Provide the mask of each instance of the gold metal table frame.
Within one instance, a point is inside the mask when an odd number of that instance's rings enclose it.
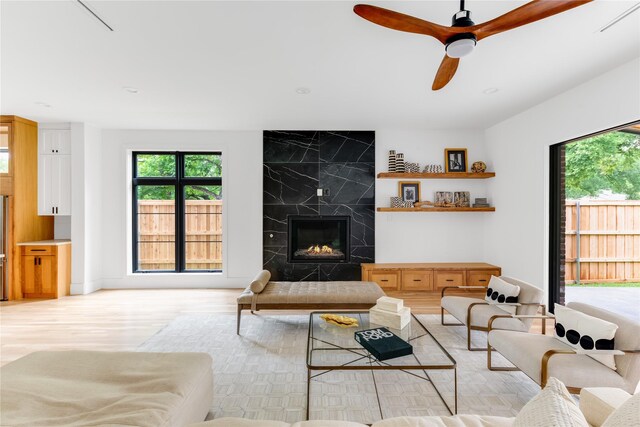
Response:
[[[358,318],[360,327],[352,328],[346,328],[344,336],[349,332],[353,338],[354,332],[379,326],[370,324],[368,317],[368,311],[321,311],[310,312],[306,357],[307,375],[306,419],[309,420],[310,404],[311,381],[329,372],[340,370],[371,370],[375,392],[381,419],[384,418],[374,371],[396,370],[401,371],[430,383],[451,415],[457,414],[458,405],[457,376],[457,363],[447,351],[421,322],[412,313],[411,318],[411,329],[416,328],[416,333],[412,332],[407,341],[415,347],[420,345],[418,340],[429,336],[434,344],[434,348],[440,351],[448,359],[449,363],[441,364],[425,364],[421,362],[415,352],[411,355],[383,361],[378,360],[352,338],[353,346],[345,346],[327,339],[322,339],[314,334],[314,325],[324,321],[319,319],[319,315],[325,313],[336,314]],[[427,370],[453,370],[454,386],[454,404],[452,409],[436,386],[429,375]],[[314,352],[335,351],[342,352],[348,355],[352,354],[353,358],[345,363],[339,364],[314,364]],[[407,363],[407,358],[412,358],[416,363]],[[388,328],[398,336],[397,330]],[[410,371],[421,371],[420,375]],[[313,375],[313,371],[321,371]],[[400,360],[406,364],[399,364]],[[331,325],[327,327],[339,327]],[[322,344],[326,347],[318,347]]]

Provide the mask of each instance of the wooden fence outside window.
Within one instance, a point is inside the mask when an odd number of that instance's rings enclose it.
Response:
[[[185,248],[186,270],[222,270],[222,200],[187,200],[185,204],[185,233],[186,239]],[[138,223],[139,237],[138,260],[140,270],[175,270],[175,217],[174,200],[138,200]]]
[[[640,282],[640,201],[577,201],[567,200],[565,204],[566,208],[566,228],[565,232],[566,252],[565,283],[626,282]],[[578,268],[580,273],[579,278],[576,273]]]

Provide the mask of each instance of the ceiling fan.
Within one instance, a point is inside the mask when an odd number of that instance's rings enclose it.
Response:
[[[432,86],[432,90],[438,90],[444,87],[453,77],[457,69],[460,58],[469,54],[473,51],[478,41],[490,36],[528,24],[563,12],[587,3],[593,0],[535,0],[508,12],[492,20],[476,25],[471,19],[471,12],[465,9],[465,0],[460,0],[460,11],[453,15],[451,27],[443,26],[408,15],[375,6],[360,4],[354,6],[354,12],[361,17],[376,24],[396,30],[432,36],[445,45],[445,56],[441,63]]]

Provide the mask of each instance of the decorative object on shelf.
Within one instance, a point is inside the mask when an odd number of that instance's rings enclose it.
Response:
[[[434,203],[430,201],[420,201],[422,202],[418,202],[414,203],[414,207],[419,208],[424,208],[433,207],[434,205]]]
[[[401,181],[398,183],[399,195],[403,201],[412,203],[416,202],[420,200],[420,181]]]
[[[475,202],[473,205],[474,209],[476,207],[488,207],[490,206],[488,203],[486,198],[477,198],[476,197]]]
[[[405,168],[406,172],[411,173],[418,173],[420,172],[420,168],[419,163],[410,162],[406,162],[405,164]]]
[[[470,193],[465,191],[463,192],[454,192],[454,203],[456,207],[470,207]]]
[[[396,151],[394,150],[389,150],[388,165],[388,172],[395,172],[396,170]]]
[[[487,167],[485,163],[481,161],[477,161],[473,163],[471,168],[471,172],[478,173],[483,173],[485,172]]]
[[[427,164],[422,171],[424,173],[443,173],[444,169],[442,165],[431,164]]]
[[[437,191],[435,194],[435,206],[440,207],[454,207],[455,205],[453,202],[453,193],[449,192]]]
[[[414,208],[414,202],[408,201],[403,201],[401,205],[402,208]]]
[[[355,327],[359,326],[358,319],[350,317],[341,315],[328,313],[329,314],[323,314],[319,317],[328,323],[347,328],[350,327]]]
[[[402,153],[397,153],[396,155],[395,170],[396,173],[404,173],[405,171],[405,167],[404,154]]]
[[[448,173],[467,173],[467,149],[463,148],[446,148],[445,151],[445,171]]]
[[[397,197],[393,196],[395,197],[390,197],[390,207],[395,208],[403,207],[403,201],[401,197]]]

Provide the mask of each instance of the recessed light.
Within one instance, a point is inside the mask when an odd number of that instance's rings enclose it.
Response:
[[[51,108],[51,105],[45,102],[39,101],[37,102],[35,102],[35,104],[46,108]]]
[[[296,88],[295,91],[298,94],[303,95],[310,94],[311,92],[311,90],[309,88],[305,87],[298,87],[300,88]]]
[[[493,94],[497,92],[498,92],[499,89],[494,87],[490,87],[492,88],[488,88],[484,90],[483,89],[483,94],[490,95],[488,94]]]
[[[137,88],[133,87],[128,87],[126,86],[122,89],[130,93],[135,94],[139,93],[139,90]]]

